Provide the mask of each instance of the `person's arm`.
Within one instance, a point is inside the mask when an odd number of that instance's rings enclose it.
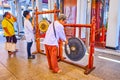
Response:
[[[59,29],[59,33],[58,31],[60,39],[66,43],[64,44],[68,44],[68,40],[67,40],[65,35],[64,28],[60,28],[62,29]]]
[[[33,27],[30,21],[28,22],[27,20],[24,25],[31,33],[33,31]]]
[[[18,21],[16,20],[18,19],[11,14],[12,19],[13,17],[14,22]]]
[[[7,25],[6,21],[2,21],[2,27],[5,32],[9,35],[11,35],[8,29],[7,28],[8,25]]]
[[[5,27],[3,28],[6,33],[10,35],[11,35],[8,29],[6,28],[8,27]]]
[[[33,31],[33,26],[31,21],[31,24],[29,24],[29,29]]]

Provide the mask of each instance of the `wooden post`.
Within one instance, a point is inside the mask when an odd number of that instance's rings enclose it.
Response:
[[[94,52],[95,38],[95,30],[96,22],[95,24],[96,20],[94,16],[92,19],[92,24],[90,32],[90,48],[89,55],[89,59],[87,67],[85,74],[87,74],[91,72],[95,67],[93,67],[94,56]]]
[[[54,7],[54,21],[57,20],[57,6],[55,2]]]
[[[41,52],[40,47],[40,40],[39,36],[40,34],[38,24],[38,13],[37,15],[38,9],[36,7],[36,13],[35,11],[36,19],[36,37],[35,35],[36,39],[36,44],[37,52],[40,53]]]

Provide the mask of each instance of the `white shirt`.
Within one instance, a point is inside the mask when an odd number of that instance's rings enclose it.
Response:
[[[46,33],[46,35],[44,39],[43,44],[50,45],[54,45],[58,46],[58,43],[59,39],[64,40],[62,41],[66,41],[66,37],[64,32],[64,28],[62,24],[61,24],[57,21],[55,21],[54,24],[55,27],[56,37],[55,36],[53,27],[53,23],[50,24]]]
[[[31,42],[34,41],[34,40],[33,27],[31,23],[28,19],[25,19],[24,22],[24,29],[26,40],[27,42]]]

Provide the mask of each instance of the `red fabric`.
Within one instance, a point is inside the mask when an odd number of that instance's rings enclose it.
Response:
[[[45,45],[46,53],[47,59],[48,61],[49,69],[52,69],[54,73],[55,72],[58,72],[59,69],[57,59],[58,51],[58,47],[56,46]]]
[[[59,44],[59,48],[58,57],[61,59],[63,59],[63,47],[62,49],[63,45],[63,43],[60,39]]]

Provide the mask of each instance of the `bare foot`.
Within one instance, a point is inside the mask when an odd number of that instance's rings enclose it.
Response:
[[[61,69],[57,71],[57,73],[61,73],[63,71]]]

